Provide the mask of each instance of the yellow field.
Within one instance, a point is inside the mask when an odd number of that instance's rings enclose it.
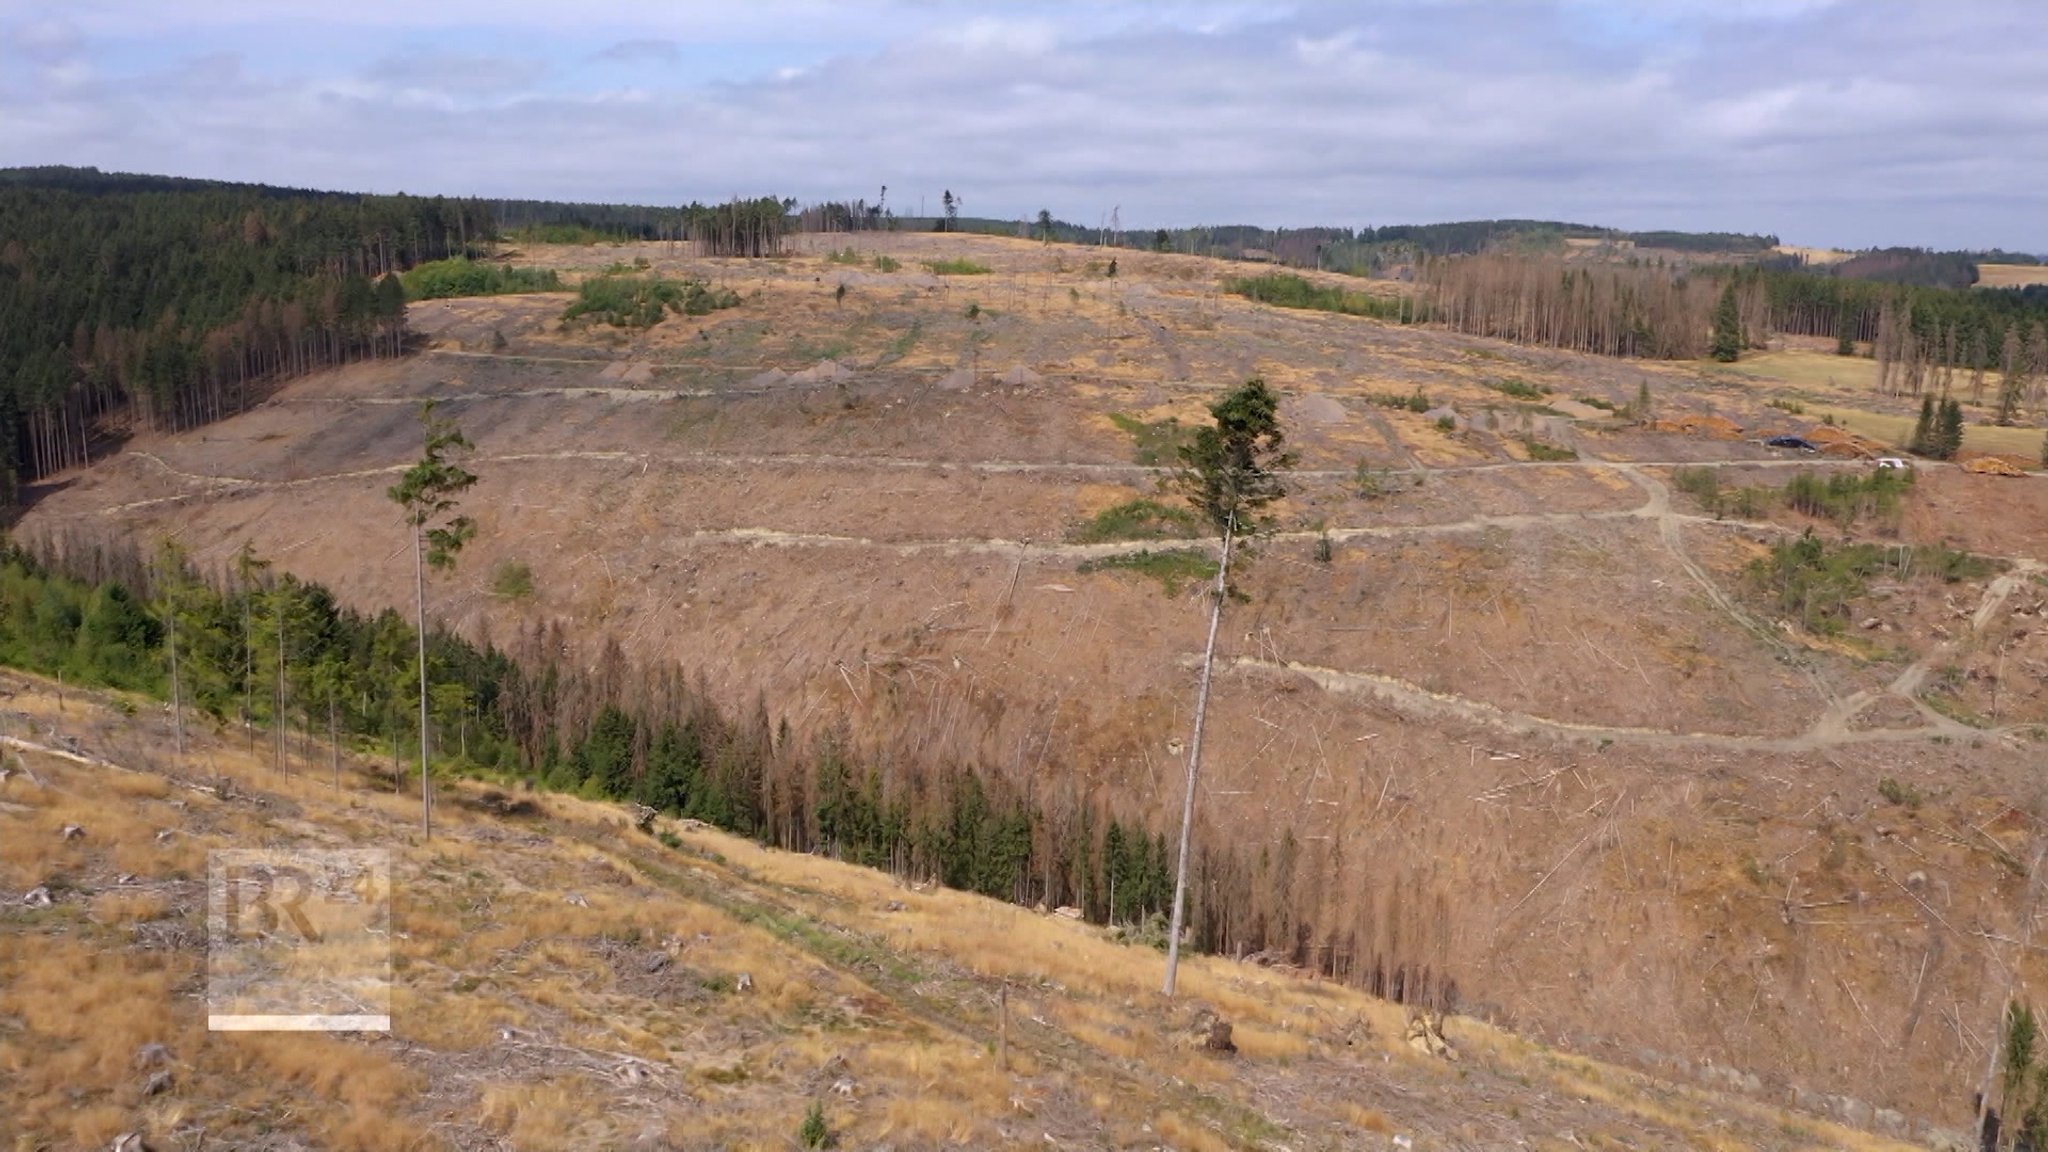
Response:
[[[1781,254],[1801,256],[1809,265],[1827,265],[1847,261],[1853,255],[1848,252],[1834,249],[1779,245],[1776,251]]]
[[[2048,265],[1996,264],[1980,264],[1977,287],[1990,288],[2009,288],[2048,283]]]

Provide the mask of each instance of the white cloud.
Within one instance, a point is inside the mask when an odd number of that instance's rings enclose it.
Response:
[[[605,0],[570,6],[374,0],[329,11],[363,25],[309,33],[296,7],[226,0],[184,27],[155,30],[156,6],[81,2],[31,44],[74,71],[69,87],[0,78],[0,163],[64,162],[334,187],[663,201],[773,192],[805,198],[872,195],[885,182],[897,207],[952,187],[976,213],[1091,219],[1116,203],[1130,226],[1200,222],[1365,223],[1540,215],[1623,226],[1757,230],[1817,243],[2048,246],[2048,79],[2033,54],[2048,20],[2033,0],[1924,5],[1888,0],[1830,6],[1793,0],[1741,4],[1412,0],[1299,7],[1006,4],[970,10],[916,2],[861,7],[793,1],[681,9]],[[435,30],[474,20],[458,37]]]

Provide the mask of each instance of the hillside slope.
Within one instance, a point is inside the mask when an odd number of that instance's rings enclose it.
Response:
[[[1260,308],[1216,290],[1225,264],[1123,252],[1115,278],[1096,252],[975,237],[862,236],[860,263],[687,261],[660,248],[538,249],[522,258],[584,275],[633,256],[736,288],[741,307],[634,332],[558,326],[563,296],[436,302],[412,310],[433,345],[417,357],[305,379],[257,411],[188,436],[148,438],[43,494],[17,530],[27,540],[177,534],[202,565],[223,570],[243,543],[365,608],[408,602],[403,536],[382,491],[417,451],[416,401],[433,396],[476,440],[478,544],[434,597],[441,617],[501,638],[559,618],[592,664],[611,637],[633,662],[679,661],[737,709],[763,700],[803,743],[838,730],[898,788],[941,766],[973,765],[1033,798],[1043,837],[1110,815],[1162,829],[1179,808],[1179,760],[1206,615],[1200,591],[1098,563],[1172,542],[1091,538],[1099,512],[1154,493],[1160,448],[1221,389],[1257,372],[1288,395],[1283,417],[1302,458],[1285,530],[1263,546],[1226,625],[1198,822],[1197,933],[1208,948],[1269,955],[1404,1000],[1446,1004],[1590,1054],[1736,1081],[1770,1101],[1819,1099],[1863,1124],[1882,1106],[1934,1123],[1961,1123],[2018,939],[2043,722],[2043,486],[1926,468],[1900,516],[1899,543],[1964,546],[1998,561],[1948,581],[1932,566],[1878,579],[1837,638],[1797,630],[1746,572],[1800,530],[1879,540],[1775,505],[1751,519],[1720,518],[1679,489],[1679,466],[1712,469],[1734,487],[1865,468],[1606,418],[1647,391],[1668,424],[1714,414],[1756,433],[1793,426],[1769,383],[1694,368],[1557,355],[1338,316]],[[515,563],[532,571],[530,597],[495,596],[493,573]],[[978,260],[988,274],[943,277],[916,269],[940,257]],[[1448,420],[1395,405],[1419,390]],[[1026,898],[1074,902],[1057,878]]]
[[[1179,1001],[1157,998],[1160,953],[1079,923],[812,857],[776,853],[695,825],[662,823],[643,835],[618,808],[458,784],[442,794],[440,835],[420,843],[411,806],[354,756],[331,778],[323,749],[279,775],[227,733],[198,733],[184,758],[172,755],[162,712],[10,677],[4,720],[8,774],[0,788],[0,1050],[0,1124],[12,1147],[102,1147],[130,1131],[159,1148],[789,1148],[813,1102],[842,1146],[1282,1148],[1679,1147],[1891,1147],[1833,1125],[1548,1050],[1463,1020],[1448,1026],[1454,1059],[1417,1050],[1402,1009],[1337,986],[1204,957],[1186,967]],[[388,1034],[208,1033],[205,1022],[208,854],[260,845],[273,850],[380,847],[392,851],[393,1030]],[[1186,1024],[1203,1009],[1229,1020],[1235,1053],[1188,1046]],[[19,895],[33,887],[53,900],[26,907]]]

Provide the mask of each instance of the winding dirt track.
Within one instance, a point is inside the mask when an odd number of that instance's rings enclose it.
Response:
[[[1934,710],[1918,694],[1931,668],[1963,644],[1965,636],[1939,646],[1909,666],[1884,689],[1837,697],[1816,675],[1809,677],[1828,705],[1806,730],[1794,736],[1771,737],[1588,724],[1511,711],[1470,697],[1432,692],[1397,677],[1247,656],[1232,661],[1233,671],[1302,676],[1330,693],[1367,695],[1392,708],[1423,719],[1454,719],[1512,733],[1655,747],[1793,753],[1844,746],[1992,736],[2012,739],[2027,728],[1971,728]],[[1808,468],[1857,462],[1770,460],[1513,462],[1412,469],[1410,473],[1469,474],[1537,468],[1613,471],[1645,490],[1643,504],[1622,510],[1480,515],[1438,524],[1331,527],[1325,532],[1332,541],[1434,537],[1492,530],[1513,531],[1604,521],[1653,521],[1665,548],[1721,614],[1797,663],[1798,650],[1727,595],[1684,547],[1682,527],[1696,525],[1756,533],[1789,532],[1783,525],[1704,517],[1674,511],[1668,486],[1644,469],[1680,467]],[[771,466],[1103,477],[1153,476],[1168,470],[1135,464],[952,460],[795,454],[692,454],[665,456],[639,452],[566,450],[479,457],[489,463],[552,461],[609,462],[640,467]],[[788,532],[766,527],[737,527],[693,532],[690,541],[782,548],[870,549],[897,555],[995,555],[1022,559],[1028,555],[1079,561],[1172,547],[1214,550],[1211,540],[1153,540],[1076,544],[986,537],[891,541],[836,534]],[[285,480],[270,480],[182,471],[150,452],[128,453],[199,490],[111,506],[98,514],[109,515],[234,493],[298,488],[396,475],[407,467],[401,464]],[[1988,627],[2011,594],[2044,567],[2032,557],[2007,557],[2011,569],[1988,585],[1970,620],[1969,637]],[[1854,729],[1853,722],[1887,695],[1910,703],[1925,722],[1916,728]],[[657,399],[668,394],[581,388],[537,390],[536,394],[628,393]],[[1272,534],[1274,540],[1305,542],[1325,533],[1298,531]],[[1314,478],[1346,478],[1351,473],[1331,470],[1299,473]]]

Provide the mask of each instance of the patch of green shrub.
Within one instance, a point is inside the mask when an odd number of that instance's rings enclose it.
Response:
[[[1171,549],[1158,551],[1146,550],[1085,561],[1077,567],[1082,574],[1103,571],[1127,571],[1158,580],[1168,595],[1177,595],[1185,583],[1213,580],[1218,572],[1218,562],[1203,552],[1192,549]]]
[[[557,273],[549,269],[520,268],[456,258],[419,264],[400,275],[400,282],[409,301],[557,291],[564,288]]]
[[[499,564],[492,575],[492,588],[495,595],[505,599],[522,600],[530,598],[535,591],[531,568],[523,562],[508,560]]]
[[[1180,448],[1192,441],[1193,431],[1172,417],[1150,422],[1122,413],[1111,413],[1109,419],[1132,439],[1134,448],[1134,462],[1146,466],[1162,466],[1178,464]]]
[[[1361,499],[1376,500],[1391,494],[1394,490],[1392,468],[1376,467],[1362,459],[1356,465],[1353,478],[1355,492]]]
[[[1276,272],[1254,277],[1228,278],[1223,282],[1223,290],[1257,302],[1284,307],[1359,316],[1397,323],[1422,323],[1428,319],[1429,309],[1425,300],[1349,291],[1340,287],[1319,285],[1292,273]]]
[[[1429,410],[1432,404],[1419,386],[1411,393],[1377,393],[1370,396],[1370,400],[1375,406],[1407,411],[1420,414]]]
[[[699,279],[668,280],[659,275],[637,276],[607,274],[589,279],[580,284],[578,298],[563,314],[564,322],[590,316],[616,327],[653,327],[671,311],[689,315],[700,315],[740,305],[739,295],[730,289],[716,288]]]
[[[1849,617],[1849,605],[1864,594],[1869,580],[1880,575],[1895,579],[1932,575],[1948,583],[1987,578],[2000,567],[1996,561],[1941,545],[1917,546],[1854,543],[1831,546],[1809,530],[1800,537],[1774,545],[1768,554],[1752,562],[1748,569],[1749,582],[1769,599],[1775,609],[1811,633],[1838,634]]]
[[[821,1104],[814,1101],[810,1106],[798,1130],[797,1137],[800,1144],[804,1149],[825,1149],[835,1147],[837,1142],[826,1122]]]
[[[1518,400],[1541,401],[1551,394],[1549,390],[1514,377],[1485,381],[1486,386]]]
[[[1552,445],[1544,441],[1529,437],[1522,437],[1521,442],[1532,461],[1549,462],[1576,461],[1579,457],[1575,450]]]
[[[1127,540],[1170,539],[1188,539],[1202,534],[1200,522],[1191,508],[1140,498],[1115,505],[1101,511],[1085,524],[1069,532],[1068,540],[1073,543],[1094,543]]]
[[[923,267],[932,274],[944,276],[949,275],[983,275],[991,272],[990,267],[965,258],[949,259],[923,262]]]
[[[1866,474],[1836,472],[1824,478],[1815,473],[1801,472],[1788,481],[1783,493],[1787,506],[1804,514],[1833,521],[1846,528],[1865,518],[1894,523],[1899,519],[1901,498],[1915,484],[1915,472],[1910,469],[1877,469]]]

